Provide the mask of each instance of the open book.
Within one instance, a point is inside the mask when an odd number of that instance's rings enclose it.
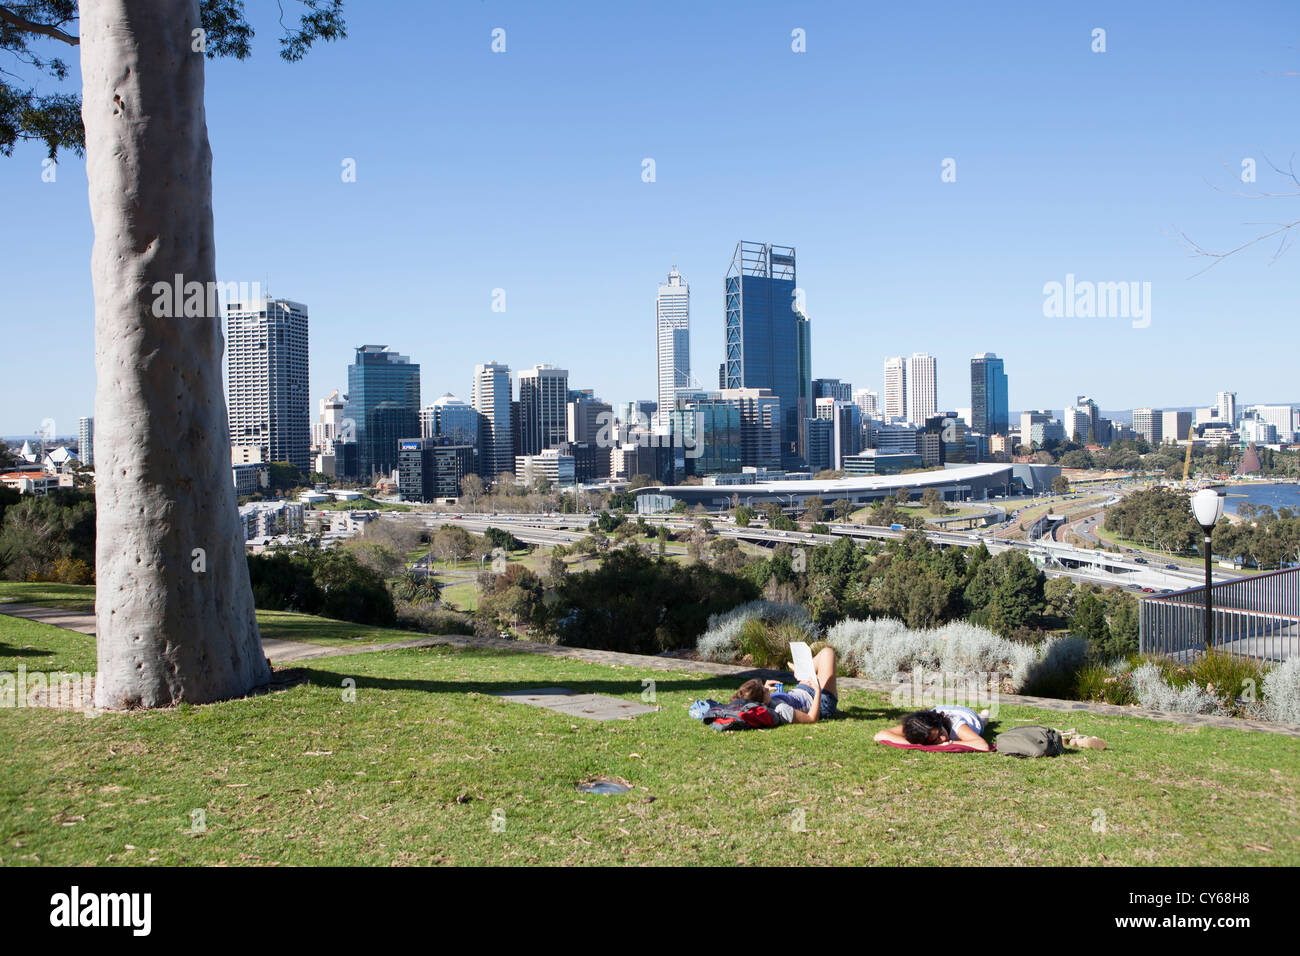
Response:
[[[816,675],[813,659],[809,645],[804,642],[792,642],[790,646],[791,656],[796,681],[803,682],[811,681]]]

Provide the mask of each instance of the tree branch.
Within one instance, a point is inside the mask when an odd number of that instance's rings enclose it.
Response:
[[[73,46],[79,45],[79,38],[60,29],[55,25],[36,22],[29,20],[6,7],[0,5],[0,20],[10,24],[20,31],[48,36]]]

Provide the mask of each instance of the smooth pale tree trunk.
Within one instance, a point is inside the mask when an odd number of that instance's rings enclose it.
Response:
[[[215,283],[210,153],[204,109],[204,56],[192,50],[192,31],[200,25],[198,0],[81,0],[80,21],[83,105],[90,204],[95,236],[92,257],[96,335],[97,646],[96,705],[114,709],[205,702],[238,696],[271,679],[257,627],[233,485],[221,362],[224,346],[219,315],[156,317],[155,282]]]

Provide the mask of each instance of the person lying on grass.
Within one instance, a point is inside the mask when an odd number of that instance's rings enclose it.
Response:
[[[989,751],[989,745],[982,735],[985,729],[984,719],[969,708],[957,706],[941,705],[929,710],[915,712],[906,716],[901,724],[889,729],[879,731],[874,737],[874,741],[925,746],[941,745],[951,742],[961,744],[980,751]]]
[[[786,692],[775,692],[777,681],[752,679],[743,683],[731,700],[750,700],[764,705],[772,712],[776,726],[792,723],[810,723],[835,716],[837,705],[837,688],[835,676],[835,657],[833,648],[825,647],[813,658],[815,675],[809,682],[802,682]],[[793,664],[787,662],[786,667],[793,672]]]

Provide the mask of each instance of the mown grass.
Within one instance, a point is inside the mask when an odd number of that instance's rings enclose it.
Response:
[[[0,604],[15,603],[86,612],[94,612],[95,589],[93,585],[74,585],[55,583],[36,583],[0,582]]]
[[[900,716],[884,694],[844,690],[845,720],[734,734],[715,733],[685,715],[691,699],[727,696],[740,680],[595,664],[542,655],[439,647],[330,658],[309,662],[289,689],[218,704],[88,718],[78,713],[0,707],[0,862],[7,864],[747,864],[793,863],[982,865],[1111,864],[1297,865],[1299,748],[1286,736],[1003,706],[996,729],[1035,721],[1104,737],[1111,749],[1026,762],[985,754],[947,755],[899,751],[872,744],[872,734]],[[0,618],[0,668],[93,669],[93,639],[33,622]],[[600,724],[499,699],[497,692],[549,685],[640,700],[650,679],[660,712]],[[634,786],[626,796],[598,797],[576,793],[576,783],[597,774],[621,778]],[[300,641],[335,622],[278,621],[284,637]],[[355,681],[355,702],[344,699],[347,680]]]

